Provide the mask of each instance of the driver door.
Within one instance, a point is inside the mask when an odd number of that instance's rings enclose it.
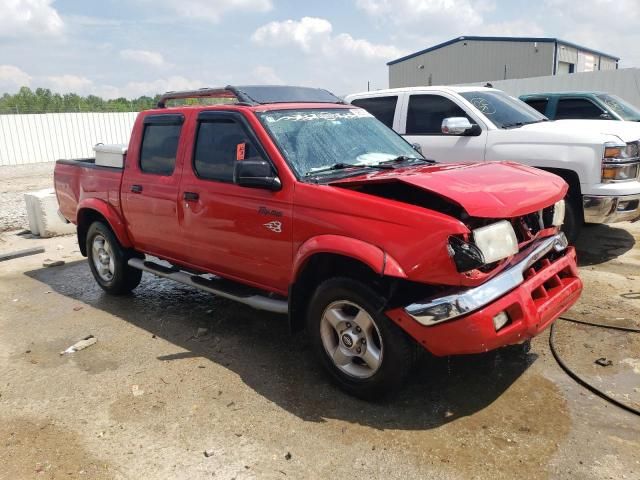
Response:
[[[418,143],[422,148],[422,152],[425,157],[444,163],[484,161],[487,138],[487,132],[484,125],[446,96],[439,92],[426,92],[414,94],[405,93],[403,97],[405,115],[399,127],[400,132],[409,143]],[[443,134],[441,128],[443,119],[452,117],[467,117],[472,124],[478,124],[481,129],[480,135],[472,136]]]
[[[184,254],[190,263],[228,278],[237,279],[265,289],[287,291],[292,261],[292,186],[285,183],[280,191],[239,186],[234,183],[234,167],[236,162],[251,159],[269,160],[263,148],[243,115],[237,112],[213,111],[203,111],[194,119],[195,139],[190,157],[185,162],[179,199],[183,235],[188,238],[190,247]]]

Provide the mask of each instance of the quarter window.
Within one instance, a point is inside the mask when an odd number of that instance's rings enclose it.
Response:
[[[181,129],[181,124],[146,124],[144,130],[140,156],[140,167],[143,172],[161,175],[171,175],[174,170]]]
[[[234,167],[237,161],[248,160],[264,160],[263,156],[259,153],[242,126],[234,120],[227,118],[203,121],[199,122],[194,157],[194,170],[200,178],[228,182],[233,182]]]
[[[357,99],[351,102],[355,106],[365,109],[389,128],[393,128],[394,117],[397,104],[398,96],[387,96],[385,97],[378,97]]]
[[[440,95],[410,95],[406,128],[406,135],[442,135],[441,127],[443,119],[451,117],[466,117],[471,123],[475,123],[461,108],[452,101]]]
[[[540,113],[544,115],[545,115],[546,110],[548,102],[548,99],[529,99],[525,100],[525,104],[526,103]]]
[[[557,108],[556,119],[599,119],[602,114],[604,113],[602,109],[589,100],[581,99],[559,99]]]

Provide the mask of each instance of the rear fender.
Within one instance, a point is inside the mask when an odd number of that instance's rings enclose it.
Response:
[[[380,248],[376,246],[360,240],[349,237],[337,235],[319,235],[304,242],[298,250],[294,259],[293,278],[297,279],[307,260],[313,255],[319,253],[330,253],[352,258],[361,262],[366,265],[379,275],[401,278],[407,278],[406,274],[397,261]]]
[[[78,204],[77,215],[77,221],[79,237],[81,231],[85,231],[89,228],[89,224],[95,219],[95,212],[104,218],[122,246],[125,248],[131,248],[133,245],[127,233],[125,224],[119,212],[109,204],[101,199],[93,198],[88,198],[83,200]],[[85,246],[80,245],[82,249]]]

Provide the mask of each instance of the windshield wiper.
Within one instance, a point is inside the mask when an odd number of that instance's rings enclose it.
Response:
[[[506,129],[524,126],[525,125],[533,124],[548,121],[550,120],[546,119],[541,119],[533,121],[523,122],[516,122],[504,124],[501,127],[502,129]]]
[[[317,174],[322,173],[333,171],[346,169],[351,168],[368,168],[385,169],[389,169],[394,168],[390,165],[368,164],[354,164],[339,162],[334,164],[324,167],[313,170],[305,173],[305,177],[313,176]]]

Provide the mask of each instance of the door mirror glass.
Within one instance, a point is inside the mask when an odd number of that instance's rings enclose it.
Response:
[[[423,154],[421,144],[419,143],[412,143],[412,148],[416,151],[422,155]]]
[[[467,118],[463,117],[451,117],[445,118],[442,122],[441,129],[442,133],[446,135],[463,135],[469,132],[473,129],[473,126]]]
[[[275,173],[270,163],[263,160],[244,160],[235,162],[234,173],[234,182],[238,185],[246,187],[267,189],[275,191],[282,188],[281,182]]]

